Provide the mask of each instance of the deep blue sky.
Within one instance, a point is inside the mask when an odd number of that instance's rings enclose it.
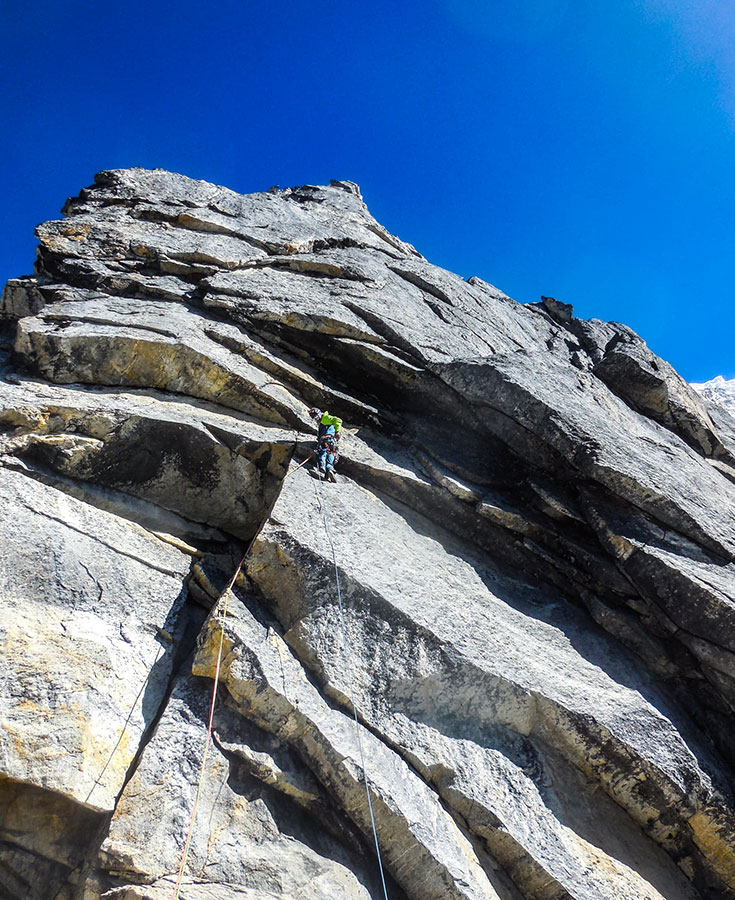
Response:
[[[634,328],[690,381],[734,375],[735,289],[735,7],[732,0],[409,0],[253,2],[37,0],[3,0],[0,16],[0,157],[4,173],[0,279],[32,271],[35,224],[51,217],[103,167],[161,166],[245,192],[341,177],[359,182],[373,215],[430,259],[465,276],[479,275],[524,302],[546,294],[574,304],[577,315],[622,321]]]

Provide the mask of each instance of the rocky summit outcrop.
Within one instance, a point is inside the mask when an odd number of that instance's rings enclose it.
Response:
[[[244,195],[164,171],[106,171],[64,207],[64,218],[40,226],[36,273],[9,281],[2,296],[0,439],[2,658],[0,693],[0,897],[11,900],[164,900],[172,897],[198,786],[198,809],[179,896],[188,900],[381,900],[712,900],[735,897],[735,743],[735,430],[626,326],[574,318],[572,308],[551,298],[522,306],[488,283],[438,269],[373,219],[352,182]],[[340,414],[346,423],[337,485],[322,485],[301,462],[313,447],[312,405]],[[212,738],[200,782],[219,647],[223,650]],[[249,543],[243,572],[224,590]]]

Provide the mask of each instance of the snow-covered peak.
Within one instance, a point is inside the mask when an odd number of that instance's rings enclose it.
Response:
[[[704,383],[692,383],[691,386],[693,388],[709,402],[717,404],[728,410],[731,414],[735,414],[735,379],[726,380],[723,376],[719,375],[714,378]]]

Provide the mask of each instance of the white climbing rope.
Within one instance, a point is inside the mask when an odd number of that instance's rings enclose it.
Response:
[[[370,785],[366,768],[364,750],[360,730],[360,725],[354,695],[354,682],[350,651],[345,620],[339,575],[334,544],[332,539],[327,508],[323,493],[321,473],[317,467],[317,482],[318,486],[317,499],[324,523],[326,535],[330,546],[334,568],[343,651],[347,665],[349,680],[350,701],[352,706],[356,739],[359,751],[371,824],[384,896],[388,900],[388,894],[370,792]]]

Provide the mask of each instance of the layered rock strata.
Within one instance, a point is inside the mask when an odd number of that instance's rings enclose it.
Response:
[[[158,170],[106,171],[64,207],[64,219],[40,226],[36,273],[9,282],[2,295],[3,365],[0,387],[0,471],[5,559],[0,575],[3,651],[0,763],[0,895],[15,900],[162,900],[172,896],[198,784],[219,647],[224,648],[213,735],[180,896],[193,900],[291,898],[546,900],[713,900],[735,896],[735,810],[731,784],[735,685],[735,443],[726,421],[627,327],[575,318],[571,308],[550,298],[522,306],[488,283],[438,269],[374,220],[350,181],[246,195]],[[347,424],[337,485],[322,485],[301,462],[313,447],[312,405],[340,414]],[[224,597],[221,592],[253,537],[243,573]]]

